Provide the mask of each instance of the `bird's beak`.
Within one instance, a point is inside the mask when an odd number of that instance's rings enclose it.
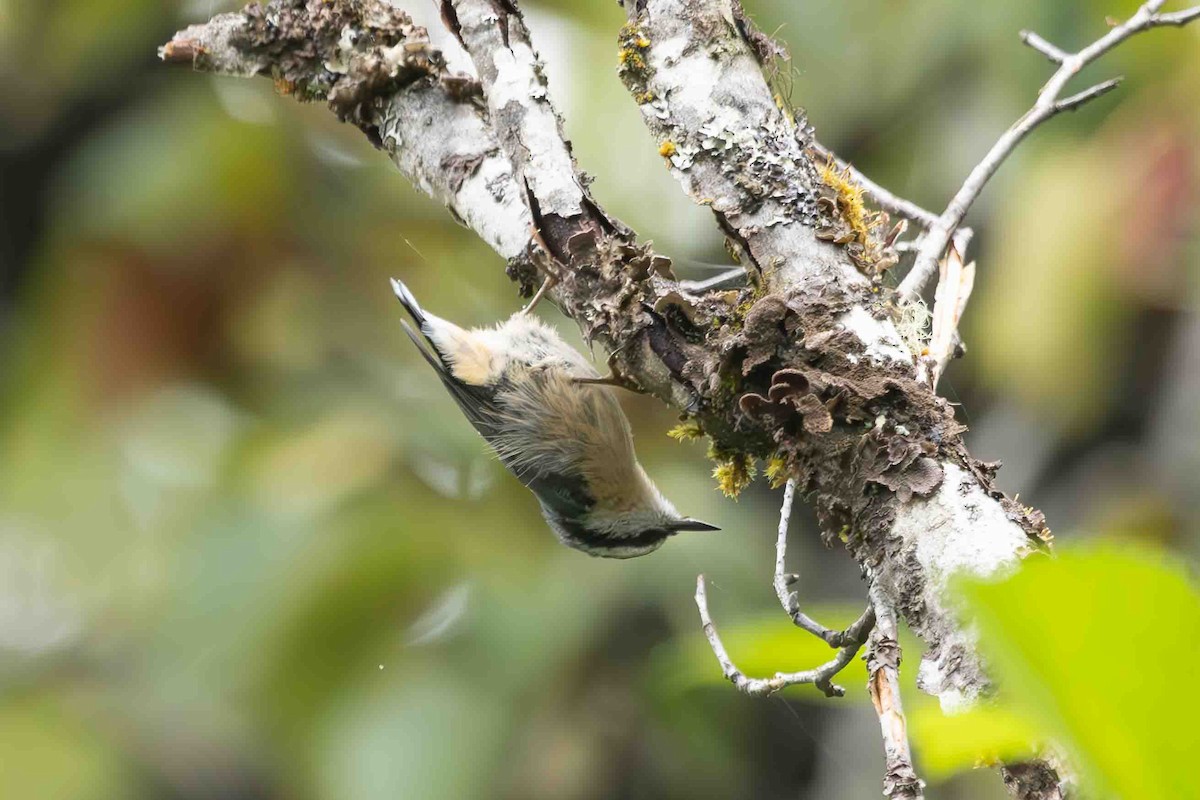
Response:
[[[719,527],[702,521],[690,518],[684,518],[672,524],[671,528],[676,531],[716,531],[721,530]]]

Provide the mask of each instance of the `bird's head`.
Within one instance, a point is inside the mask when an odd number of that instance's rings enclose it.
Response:
[[[660,548],[668,538],[684,531],[717,531],[718,527],[702,521],[680,516],[671,509],[652,509],[645,511],[626,512],[618,514],[593,513],[581,519],[548,518],[552,528],[564,544],[593,556],[624,559],[648,554]]]

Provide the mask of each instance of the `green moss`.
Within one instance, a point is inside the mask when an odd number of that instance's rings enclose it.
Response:
[[[700,423],[693,419],[687,419],[668,431],[667,435],[671,438],[681,442],[693,441],[699,439],[705,435]]]
[[[786,483],[790,476],[788,462],[782,457],[777,454],[769,458],[765,471],[765,476],[768,480],[771,488],[776,489],[780,488]]]
[[[714,468],[712,474],[716,480],[719,488],[728,498],[736,500],[740,494],[753,480],[757,473],[755,461],[750,455],[736,455],[725,461],[719,462]]]

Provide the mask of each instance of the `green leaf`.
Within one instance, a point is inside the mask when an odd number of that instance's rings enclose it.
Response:
[[[1127,798],[1195,796],[1193,769],[1196,719],[1200,718],[1200,696],[1189,686],[1200,652],[1200,596],[1180,566],[1161,554],[1141,548],[1111,544],[1061,553],[1055,558],[1031,558],[1018,574],[999,584],[965,584],[961,590],[980,632],[981,647],[1015,715],[1034,721],[1041,733],[1065,746],[1082,775],[1099,793]]]
[[[932,780],[943,780],[958,772],[981,766],[989,766],[1001,762],[1022,760],[1036,751],[1032,743],[1039,738],[1036,727],[1031,721],[1008,708],[998,705],[981,706],[961,714],[945,715],[935,704],[925,704],[910,714],[910,732],[921,757],[921,774]]]

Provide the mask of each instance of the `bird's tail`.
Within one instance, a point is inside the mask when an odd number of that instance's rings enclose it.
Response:
[[[405,284],[397,279],[390,279],[393,290],[400,302],[413,319],[419,326],[423,326],[426,322],[427,316],[414,296]]]
[[[392,277],[391,284],[396,296],[417,325],[422,335],[418,334],[406,321],[401,321],[402,326],[424,359],[436,370],[442,374],[446,373],[447,365],[435,346],[432,353],[429,346],[433,344],[429,334],[429,317],[420,306],[415,297],[404,283]]]

